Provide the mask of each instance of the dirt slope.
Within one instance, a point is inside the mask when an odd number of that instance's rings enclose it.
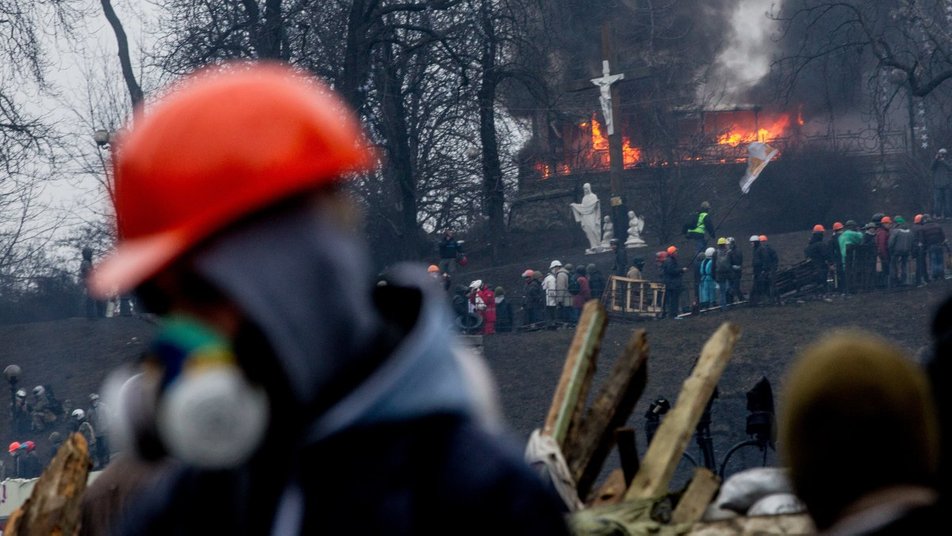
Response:
[[[932,311],[952,290],[952,281],[942,281],[925,287],[863,294],[753,309],[744,308],[686,319],[627,323],[615,321],[609,324],[595,383],[602,381],[633,329],[646,328],[651,349],[648,387],[629,424],[638,430],[639,452],[644,452],[643,415],[649,402],[662,395],[673,402],[705,340],[724,320],[738,323],[743,331],[734,356],[720,383],[720,397],[714,407],[713,426],[716,454],[720,460],[730,445],[744,439],[746,393],[763,374],[779,393],[784,371],[797,351],[821,334],[833,328],[860,327],[892,339],[914,356],[928,346],[928,327]],[[85,407],[88,393],[98,390],[108,371],[124,361],[133,359],[145,349],[155,325],[143,318],[115,318],[92,321],[76,318],[57,322],[0,326],[0,344],[5,353],[0,368],[14,362],[24,368],[20,386],[28,391],[36,384],[51,384],[60,400],[70,399]],[[572,331],[563,330],[494,335],[485,338],[485,354],[499,385],[504,411],[515,439],[521,441],[542,422],[560,374]],[[546,268],[549,257],[523,260],[494,268],[469,267],[457,280],[482,277],[494,285],[502,283],[510,288],[510,297],[519,302],[519,274],[527,267]],[[770,237],[786,262],[800,260],[808,233]],[[48,432],[36,437],[13,437],[7,412],[1,412],[0,442],[35,440],[45,456]],[[611,262],[610,254],[589,256],[563,251],[550,255],[565,262],[596,262],[607,272]],[[757,456],[748,456],[741,464],[754,464]],[[698,454],[693,441],[689,451]],[[656,250],[656,245],[646,249],[646,254]]]

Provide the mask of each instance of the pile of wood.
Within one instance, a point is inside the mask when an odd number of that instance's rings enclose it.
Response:
[[[715,524],[698,523],[719,489],[719,479],[708,469],[698,468],[692,481],[682,493],[669,493],[670,481],[730,357],[740,331],[736,325],[724,322],[705,344],[690,376],[685,380],[675,405],[662,422],[643,458],[639,460],[635,447],[634,430],[624,427],[646,385],[649,348],[645,329],[635,330],[609,376],[590,403],[586,406],[608,317],[601,303],[593,300],[585,305],[542,431],[559,445],[576,487],[576,491],[585,506],[572,514],[571,523],[575,534],[718,534]],[[762,534],[786,534],[786,526],[804,527],[803,520],[780,519],[792,516],[777,516],[773,531],[764,528],[762,520],[754,520]],[[610,452],[617,446],[622,464],[596,488],[596,481]],[[737,530],[745,521],[734,519],[730,530]]]
[[[775,281],[776,290],[779,295],[784,297],[788,297],[818,292],[826,288],[825,281],[822,285],[817,281],[816,269],[813,263],[809,260],[804,260],[785,269],[777,273]]]

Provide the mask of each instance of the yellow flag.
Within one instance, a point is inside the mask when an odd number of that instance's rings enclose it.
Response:
[[[778,154],[778,150],[762,142],[753,142],[748,147],[748,163],[747,170],[740,181],[740,185],[741,189],[744,194],[748,193],[751,186],[768,163]]]

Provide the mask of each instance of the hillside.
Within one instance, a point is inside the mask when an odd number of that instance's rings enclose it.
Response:
[[[797,352],[822,333],[835,328],[860,327],[893,339],[912,356],[920,355],[929,345],[928,327],[933,309],[952,292],[952,279],[922,287],[807,300],[754,309],[741,308],[723,313],[707,313],[691,319],[609,323],[595,380],[597,385],[605,376],[633,329],[646,328],[651,349],[648,386],[629,424],[637,430],[639,452],[644,452],[644,414],[648,403],[661,396],[673,402],[705,339],[724,321],[736,322],[743,330],[733,358],[719,384],[720,397],[714,405],[712,429],[717,457],[723,456],[729,446],[744,439],[746,393],[762,375],[768,377],[778,395],[784,371]],[[98,390],[108,371],[125,361],[134,359],[145,349],[155,325],[147,319],[135,317],[92,320],[76,318],[55,322],[0,326],[0,343],[6,352],[0,367],[16,362],[24,370],[19,386],[28,392],[35,384],[51,384],[60,400],[69,399],[86,408],[88,393]],[[484,351],[499,386],[503,408],[515,439],[522,442],[543,420],[556,385],[572,335],[570,329],[493,335],[485,338]],[[461,282],[480,277],[495,285],[502,283],[510,289],[509,298],[519,302],[519,275],[526,267],[545,268],[548,259],[535,258],[492,268],[471,266],[456,278]],[[796,261],[808,234],[796,233],[770,238],[786,262]],[[34,439],[43,459],[48,449],[47,432],[40,437],[13,437],[7,411],[0,418],[0,441]],[[550,256],[566,262],[596,262],[607,272],[611,262],[610,254],[589,256],[563,251]],[[756,455],[737,460],[742,464],[755,463]],[[696,455],[697,447],[692,443],[689,450]]]
[[[88,406],[88,394],[98,391],[108,372],[120,364],[134,359],[144,351],[155,325],[145,317],[116,317],[97,319],[75,318],[59,321],[0,326],[0,345],[5,351],[0,367],[16,363],[23,370],[18,386],[29,394],[34,385],[50,385],[65,407],[70,403],[84,409]],[[7,410],[0,417],[0,441],[4,447],[13,441],[32,440],[36,442],[41,460],[49,459],[49,431],[27,437],[15,437],[11,431],[10,414]],[[61,422],[57,429],[63,430],[64,426]],[[9,408],[9,397],[4,406]]]

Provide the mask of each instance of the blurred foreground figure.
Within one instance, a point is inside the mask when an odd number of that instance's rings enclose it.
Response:
[[[150,427],[167,453],[178,461],[126,509],[124,534],[418,534],[565,533],[558,502],[513,450],[499,439],[495,402],[484,364],[455,344],[441,289],[427,281],[423,269],[400,266],[387,274],[387,285],[374,286],[353,216],[356,212],[338,188],[346,173],[370,168],[374,156],[361,147],[362,136],[355,120],[325,86],[277,65],[233,64],[221,70],[192,75],[151,108],[118,145],[115,184],[119,245],[94,271],[90,288],[101,297],[135,290],[144,306],[164,319],[150,354],[125,389],[137,388],[154,403],[116,424],[133,436],[147,435]]]
[[[925,374],[890,343],[864,331],[829,336],[807,350],[793,366],[788,375],[780,425],[781,453],[789,467],[795,492],[805,503],[819,530],[826,534],[874,534],[878,535],[931,534],[940,519],[935,504],[938,497],[933,488],[938,458],[938,431],[934,406]]]

